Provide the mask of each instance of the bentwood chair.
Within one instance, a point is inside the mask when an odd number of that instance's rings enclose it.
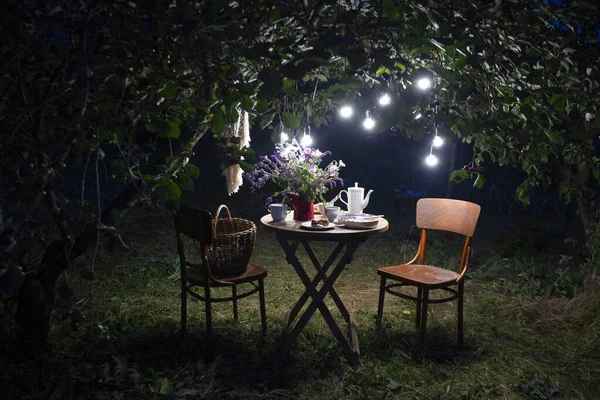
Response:
[[[425,343],[428,305],[458,300],[458,342],[463,343],[464,337],[463,328],[464,278],[467,271],[471,251],[470,242],[475,230],[481,209],[479,205],[465,201],[433,198],[426,198],[418,200],[416,208],[416,226],[422,230],[420,242],[415,257],[406,264],[382,267],[377,270],[381,278],[377,319],[377,326],[380,326],[383,313],[385,292],[416,302],[416,328],[421,332],[419,337],[422,348]],[[425,264],[426,242],[428,230],[446,231],[462,235],[465,239],[457,272],[447,269]],[[416,297],[394,290],[403,286],[412,286],[416,288]],[[430,299],[430,291],[439,290],[451,294],[446,297],[438,299]],[[394,281],[387,285],[388,280]]]
[[[267,329],[266,320],[264,289],[264,279],[268,273],[258,265],[252,262],[249,263],[245,271],[241,275],[229,277],[219,277],[212,274],[207,255],[207,248],[212,242],[212,217],[210,212],[181,205],[179,211],[174,212],[174,218],[181,273],[181,327],[182,333],[186,333],[187,323],[187,294],[205,303],[205,310],[208,341],[212,340],[212,303],[233,301],[233,315],[234,321],[238,321],[238,300],[258,292],[260,308],[262,331],[264,335]],[[196,265],[186,260],[186,253],[184,245],[184,235],[196,241],[200,252],[201,262]],[[232,296],[214,298],[210,295],[212,287],[231,287]],[[248,283],[254,287],[239,295],[237,291],[237,286],[244,283]],[[204,296],[201,295],[194,290],[197,287],[204,288]]]

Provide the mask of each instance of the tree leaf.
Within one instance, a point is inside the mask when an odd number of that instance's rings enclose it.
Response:
[[[282,121],[285,126],[290,129],[298,129],[299,125],[299,119],[293,114],[288,112],[284,112],[282,115]]]
[[[212,118],[211,119],[211,129],[213,133],[217,135],[221,133],[222,133],[225,128],[226,124],[226,119],[224,114],[221,108],[217,108],[214,113]]]
[[[181,192],[182,194],[180,187],[174,182],[170,181],[169,184],[166,185],[169,191],[170,197],[170,199],[173,199],[178,200],[181,196]]]
[[[242,109],[248,112],[251,112],[253,107],[253,103],[251,99],[246,95],[242,97],[241,101],[241,105]]]
[[[150,127],[152,131],[147,124],[145,128],[152,132],[158,133],[159,137],[166,138],[178,138],[180,134],[179,126],[182,121],[168,121],[162,118],[154,117],[152,119],[152,123]]]
[[[432,72],[433,71],[438,75],[450,83],[455,83],[456,79],[454,72],[443,67],[439,65],[436,65],[431,68]]]
[[[178,174],[178,184],[182,190],[191,191],[193,191],[195,184],[194,186],[194,181],[192,177],[187,174],[187,173],[180,171]]]
[[[483,188],[484,185],[486,181],[485,177],[482,174],[478,174],[476,179],[473,185],[473,187],[475,187],[479,189]]]
[[[172,81],[170,81],[165,84],[165,86],[158,92],[168,100],[172,100],[175,94],[176,86],[176,82]]]
[[[399,21],[404,19],[404,14],[403,9],[397,6],[395,0],[384,0],[382,5],[383,11],[383,15],[395,21]]]
[[[457,90],[456,95],[456,101],[459,102],[466,100],[473,92],[474,91],[474,87],[468,84],[464,84]]]
[[[200,171],[198,167],[190,163],[188,163],[185,167],[185,171],[186,173],[194,178],[198,178]]]
[[[162,201],[179,200],[181,194],[181,190],[179,186],[175,182],[167,180],[160,183],[156,188],[156,195],[158,199]]]
[[[304,94],[298,90],[294,88],[285,88],[284,91],[289,94],[298,99],[302,99],[304,96]]]
[[[468,62],[467,57],[463,56],[462,56],[458,58],[455,65],[456,69],[462,69],[466,66]]]
[[[523,115],[526,120],[531,120],[533,117],[534,116],[534,112],[532,108],[527,104],[522,104],[520,108],[520,111]]]
[[[456,170],[451,173],[449,180],[454,183],[458,183],[470,177],[470,175],[467,171],[460,169],[461,170]]]
[[[556,94],[554,95],[553,95],[549,98],[549,102],[552,106],[553,105],[558,101],[563,101],[565,100],[567,96],[564,94]]]
[[[257,101],[256,106],[256,111],[260,113],[263,113],[268,111],[269,109],[269,103],[267,100],[261,99]]]

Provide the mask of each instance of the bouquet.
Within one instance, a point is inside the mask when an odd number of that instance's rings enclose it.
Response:
[[[323,158],[331,154],[329,151],[322,152],[317,149],[302,146],[294,139],[291,144],[277,144],[275,153],[269,157],[261,156],[258,163],[256,163],[251,171],[245,174],[245,178],[251,185],[252,192],[265,186],[266,182],[273,181],[281,190],[273,194],[273,198],[289,192],[306,197],[310,202],[325,201],[323,195],[338,184],[343,187],[343,181],[339,176],[339,170],[346,165],[341,161],[332,161],[324,168],[319,167]],[[272,196],[268,202],[272,202]]]

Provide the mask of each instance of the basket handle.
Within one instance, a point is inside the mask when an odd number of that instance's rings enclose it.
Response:
[[[217,226],[219,218],[220,212],[221,214],[222,209],[224,209],[226,210],[228,215],[228,219],[231,220],[232,218],[229,208],[224,204],[223,204],[221,205],[220,205],[217,211],[215,218],[215,223],[213,229],[213,237],[217,235]]]

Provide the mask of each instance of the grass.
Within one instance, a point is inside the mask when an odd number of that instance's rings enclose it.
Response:
[[[178,266],[168,220],[164,228],[140,229],[131,253],[117,257],[103,252],[94,286],[95,321],[101,325],[94,340],[90,341],[90,320],[74,333],[58,320],[51,336],[52,349],[43,357],[8,359],[0,369],[1,383],[11,382],[7,398],[44,398],[153,399],[230,398],[307,399],[320,398],[349,399],[381,398],[400,399],[595,399],[600,388],[600,286],[591,278],[585,290],[580,287],[576,297],[530,295],[531,271],[552,267],[533,258],[516,262],[497,254],[477,259],[466,286],[465,346],[456,345],[456,303],[432,305],[428,322],[428,347],[424,353],[418,350],[412,303],[387,295],[382,330],[374,328],[379,285],[375,268],[409,259],[416,249],[416,243],[382,235],[363,244],[336,284],[337,292],[357,318],[362,357],[358,367],[349,365],[323,319],[316,312],[284,363],[275,363],[273,356],[282,318],[304,289],[273,237],[261,232],[252,259],[269,270],[266,286],[268,336],[261,337],[257,296],[240,301],[239,323],[233,323],[230,303],[214,305],[214,343],[205,343],[203,305],[193,301],[189,309],[189,338],[179,338],[179,297]],[[438,237],[428,255],[432,263],[457,257],[441,252],[442,245],[450,243],[445,236]],[[89,284],[71,272],[66,278],[76,286],[76,299],[85,297]],[[316,245],[317,254],[328,255],[329,244]],[[327,304],[334,309],[331,299]]]

